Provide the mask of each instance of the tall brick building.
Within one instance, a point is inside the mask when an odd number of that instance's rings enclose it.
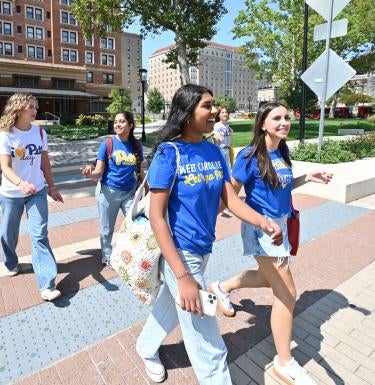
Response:
[[[107,96],[112,88],[116,88],[129,90],[133,103],[132,109],[137,109],[141,92],[138,71],[142,62],[142,41],[140,35],[125,33],[114,33],[108,27],[105,38],[93,37],[85,39],[70,8],[72,0],[0,0],[0,109],[2,109],[7,98],[14,92],[30,92],[37,96],[39,101],[39,119],[45,119],[45,113],[49,112],[68,121],[73,119],[80,113],[89,113],[104,112],[110,101]]]

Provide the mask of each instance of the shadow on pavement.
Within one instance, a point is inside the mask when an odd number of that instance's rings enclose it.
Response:
[[[314,346],[308,345],[309,343],[298,338],[298,333],[293,336],[293,340],[299,344],[291,351],[297,361],[303,366],[312,360],[325,369],[327,375],[335,385],[341,385],[346,382],[339,376],[325,359],[319,353],[324,337],[321,333],[320,328],[336,313],[342,309],[350,308],[365,315],[372,313],[368,310],[349,303],[347,299],[340,293],[330,290],[315,290],[311,291],[305,291],[299,298],[296,305],[295,317],[319,300],[329,294],[331,299],[330,306],[325,306],[326,312],[320,312],[319,317],[321,318],[314,317],[314,323],[302,320],[308,327],[311,335],[311,328],[315,329],[313,336]],[[241,316],[241,312],[247,313],[250,317],[248,319],[248,327],[240,329],[233,333],[224,334],[223,337],[228,349],[228,363],[233,362],[239,357],[246,353],[265,338],[271,334],[270,323],[271,305],[256,305],[251,299],[244,299],[240,301],[240,305],[235,306],[237,317]],[[163,345],[160,350],[160,355],[167,369],[172,369],[177,367],[182,368],[190,366],[189,360],[182,342],[174,344]],[[261,371],[262,375],[252,379],[259,385],[265,385],[264,372]],[[272,362],[272,358],[269,359],[261,369],[266,370]],[[307,357],[304,347],[312,353]],[[249,372],[248,376],[254,376],[256,373]],[[230,319],[226,320],[230,325]],[[315,321],[319,318],[319,324]],[[273,354],[276,354],[273,347]]]

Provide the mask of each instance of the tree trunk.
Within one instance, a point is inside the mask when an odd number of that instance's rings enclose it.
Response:
[[[337,92],[336,92],[333,97],[330,107],[329,118],[332,119],[334,118],[334,112],[337,104],[338,94]]]
[[[177,52],[178,66],[180,73],[181,85],[190,84],[189,65],[186,50],[186,43],[181,35],[177,32],[176,31],[175,39]]]

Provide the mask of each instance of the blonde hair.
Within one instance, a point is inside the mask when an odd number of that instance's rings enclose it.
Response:
[[[2,115],[0,119],[0,131],[9,132],[11,128],[15,125],[20,112],[27,107],[31,100],[35,101],[38,108],[38,104],[36,99],[33,95],[24,93],[15,93],[8,99]]]

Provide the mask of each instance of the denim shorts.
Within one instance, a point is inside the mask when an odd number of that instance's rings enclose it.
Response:
[[[273,245],[271,237],[266,234],[258,227],[242,221],[241,228],[241,234],[243,242],[244,251],[244,255],[254,257],[261,256],[282,258],[286,258],[290,259],[290,245],[288,240],[287,225],[287,215],[279,218],[266,218],[278,224],[282,230],[283,236],[283,243],[279,246]]]

